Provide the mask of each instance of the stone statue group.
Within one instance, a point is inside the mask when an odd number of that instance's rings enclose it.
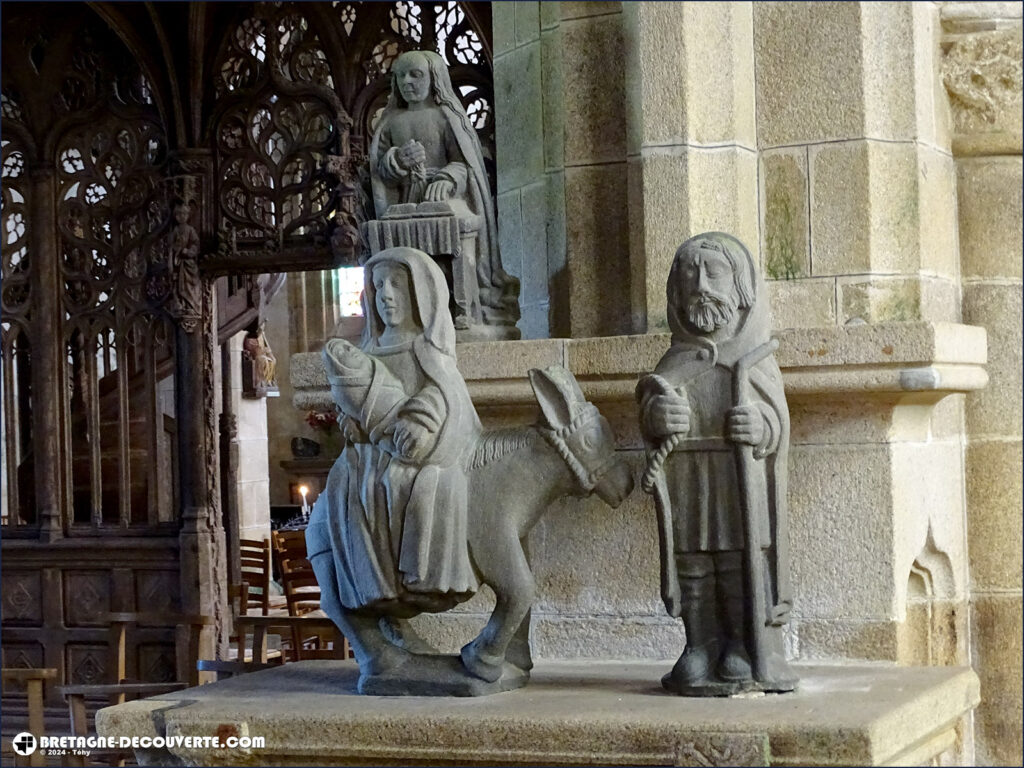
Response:
[[[541,514],[559,496],[596,494],[614,508],[634,489],[632,470],[617,456],[611,427],[564,367],[528,371],[541,414],[536,425],[484,431],[455,362],[458,332],[514,325],[514,285],[500,267],[493,209],[476,136],[451,88],[444,62],[435,53],[413,52],[400,56],[392,69],[392,93],[373,140],[370,156],[377,220],[365,223],[373,255],[364,263],[366,325],[360,345],[333,338],[324,347],[323,359],[347,443],[312,511],[306,535],[308,553],[321,587],[321,606],[349,639],[360,667],[359,692],[386,695],[480,695],[523,686],[532,666],[528,636],[535,585],[522,543]],[[786,489],[789,419],[762,280],[748,250],[731,235],[715,232],[693,236],[678,248],[667,282],[667,308],[673,342],[654,370],[636,384],[640,426],[649,449],[640,484],[653,497],[660,531],[661,589],[666,610],[685,625],[686,648],[662,683],[667,690],[689,696],[723,696],[750,690],[789,692],[798,683],[785,658],[781,636],[791,607],[787,575]],[[483,582],[493,589],[497,603],[484,629],[456,655],[439,654],[412,630],[408,619],[420,613],[445,611],[470,598]],[[458,261],[446,275],[443,255]]]

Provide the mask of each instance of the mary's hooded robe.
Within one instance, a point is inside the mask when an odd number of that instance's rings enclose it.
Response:
[[[473,451],[481,426],[454,358],[455,332],[448,308],[448,292],[442,271],[426,254],[411,248],[392,248],[379,253],[366,262],[364,302],[367,320],[361,350],[386,362],[377,343],[385,326],[376,309],[373,267],[383,263],[399,264],[409,271],[412,297],[422,332],[401,353],[416,369],[423,386],[397,405],[386,420],[366,430],[370,441],[348,443],[330,471],[325,488],[314,506],[307,532],[308,557],[332,551],[339,596],[344,606],[351,611],[411,616],[424,611],[443,611],[472,596],[479,584],[470,562],[467,541],[467,457]],[[424,459],[414,462],[396,456],[387,426],[402,417],[430,425],[435,439]],[[337,372],[330,341],[325,345],[323,356],[329,379]],[[381,368],[380,384],[391,385],[395,378]]]

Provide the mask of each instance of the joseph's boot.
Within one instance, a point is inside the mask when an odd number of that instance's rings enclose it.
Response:
[[[716,568],[718,599],[721,609],[725,641],[725,647],[717,668],[718,675],[722,680],[735,683],[744,683],[753,680],[752,667],[746,644],[748,632],[744,595],[742,558],[739,552],[724,552],[716,555]]]
[[[691,567],[679,569],[679,582],[681,597],[681,614],[686,632],[687,643],[683,653],[679,658],[670,672],[662,678],[662,685],[668,690],[685,695],[687,689],[698,688],[707,684],[713,679],[720,648],[719,631],[715,608],[715,581],[710,568]],[[709,555],[697,556],[702,559],[707,558],[711,567]]]

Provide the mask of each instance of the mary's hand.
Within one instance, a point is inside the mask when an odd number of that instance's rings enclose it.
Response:
[[[356,420],[351,417],[346,416],[341,423],[342,433],[347,443],[364,443],[369,441],[368,436]]]
[[[396,157],[399,165],[403,168],[410,171],[418,166],[422,166],[426,161],[426,154],[424,146],[419,142],[414,139],[411,139],[397,150]]]
[[[416,463],[424,459],[429,450],[432,436],[427,428],[415,422],[400,418],[396,421],[393,436],[393,441],[398,454],[406,460]]]
[[[424,193],[424,201],[437,202],[444,201],[450,198],[454,191],[455,185],[449,179],[438,179],[428,185]]]

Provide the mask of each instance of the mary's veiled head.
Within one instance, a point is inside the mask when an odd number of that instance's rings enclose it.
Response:
[[[374,274],[397,276],[394,268],[403,268],[408,274],[410,313],[422,330],[422,334],[429,344],[445,354],[455,355],[455,331],[449,308],[449,292],[442,269],[424,252],[409,247],[396,247],[380,251],[364,264],[364,309],[366,320],[363,343],[364,348],[376,341],[389,325],[378,304],[384,304],[386,315],[388,303],[392,305],[391,312],[398,309],[394,298],[378,297],[380,290],[375,283]],[[388,290],[395,291],[401,280],[393,280]]]

